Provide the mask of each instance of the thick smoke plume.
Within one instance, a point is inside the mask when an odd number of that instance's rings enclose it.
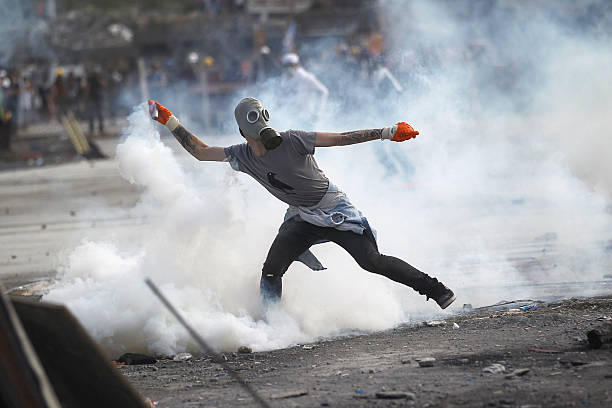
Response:
[[[343,73],[349,70],[339,58],[303,61],[330,89],[329,107],[313,127],[325,131],[379,128],[405,119],[422,133],[414,140],[405,143],[375,142],[346,147],[318,148],[315,156],[329,178],[344,189],[378,232],[380,252],[397,256],[439,278],[458,293],[455,311],[465,302],[476,306],[504,299],[584,294],[583,285],[573,292],[558,289],[553,283],[596,281],[609,269],[612,183],[609,112],[612,107],[610,29],[610,10],[606,2],[591,1],[564,7],[544,2],[479,2],[468,8],[453,2],[418,2],[381,1],[376,16],[390,29],[385,40],[391,68],[405,85],[405,93],[378,92],[367,82],[344,88]],[[63,279],[45,298],[66,303],[109,352],[140,351],[167,354],[196,349],[194,343],[145,288],[143,277],[150,276],[212,345],[228,351],[246,343],[259,351],[351,332],[378,330],[440,314],[438,307],[409,289],[361,270],[342,249],[326,243],[313,249],[329,270],[315,273],[295,263],[285,275],[282,308],[264,322],[257,297],[260,268],[283,215],[284,207],[247,176],[233,172],[227,164],[178,160],[167,146],[173,139],[161,139],[141,106],[130,117],[124,140],[117,150],[117,162],[125,178],[146,188],[140,203],[132,211],[150,218],[140,242],[97,242],[94,237],[77,248],[64,260]],[[270,106],[292,102],[290,96],[276,93],[273,84],[235,95],[235,102],[250,93]],[[202,137],[211,144],[224,145],[242,142],[237,132],[228,137]],[[273,125],[280,129],[291,127],[291,119],[271,112]],[[235,128],[228,110],[228,129]]]

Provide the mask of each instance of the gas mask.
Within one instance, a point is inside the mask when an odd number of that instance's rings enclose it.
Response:
[[[282,140],[278,132],[268,125],[269,113],[263,106],[258,99],[248,97],[241,100],[235,108],[235,118],[241,131],[248,136],[256,140],[260,140],[267,150],[273,150],[281,144]]]

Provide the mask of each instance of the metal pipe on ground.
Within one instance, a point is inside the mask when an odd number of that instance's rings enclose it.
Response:
[[[233,369],[224,361],[223,356],[215,352],[204,340],[184,319],[180,314],[166,298],[152,281],[148,277],[145,282],[153,292],[188,332],[194,339],[205,353],[212,355],[212,361],[221,365],[222,368],[247,391],[250,396],[263,408],[269,408],[268,403],[256,392],[254,388],[239,375],[238,372]]]

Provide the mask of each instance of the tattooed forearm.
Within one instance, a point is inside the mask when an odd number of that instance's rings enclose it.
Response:
[[[346,132],[341,133],[338,139],[338,146],[347,145],[359,143],[373,140],[380,139],[382,134],[382,129],[370,129],[366,130],[361,130]]]
[[[179,142],[189,153],[194,154],[196,149],[196,142],[197,138],[192,133],[187,130],[181,125],[178,125],[172,132],[175,137]]]

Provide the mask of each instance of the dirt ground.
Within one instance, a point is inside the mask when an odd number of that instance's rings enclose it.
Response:
[[[462,407],[612,407],[612,345],[606,344],[600,349],[592,349],[586,340],[586,333],[593,328],[610,322],[612,314],[612,294],[602,297],[571,299],[550,303],[518,302],[467,311],[440,324],[405,325],[386,332],[366,335],[356,335],[278,350],[254,353],[224,353],[227,363],[245,379],[271,407],[376,407],[381,406]],[[150,398],[158,407],[215,407],[258,406],[235,380],[209,357],[202,355],[187,361],[160,360],[154,365],[127,365],[118,367],[144,397]],[[498,363],[502,372],[488,373],[486,368]],[[522,305],[537,304],[537,310],[519,310]],[[426,362],[425,357],[435,358],[433,362]]]

